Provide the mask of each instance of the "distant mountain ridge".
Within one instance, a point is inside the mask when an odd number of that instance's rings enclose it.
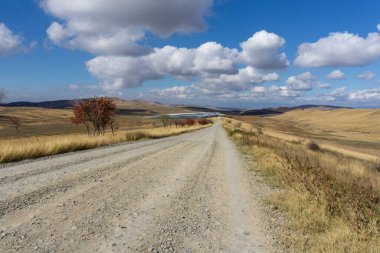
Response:
[[[50,101],[36,102],[23,101],[7,103],[8,104],[0,104],[0,106],[7,107],[36,107],[54,109],[61,109],[73,107],[76,101],[81,101],[79,100],[58,100],[54,101]]]
[[[320,105],[306,104],[308,105],[303,105],[291,107],[275,107],[259,109],[238,109],[234,108],[214,107],[200,106],[178,105],[167,105],[168,107],[172,107],[173,109],[178,108],[178,110],[185,110],[197,112],[219,112],[228,115],[255,116],[254,115],[260,116],[261,115],[272,115],[281,114],[290,111],[300,109],[316,109],[323,110],[348,109],[353,109],[349,107],[334,106],[328,105]],[[53,101],[33,102],[25,101],[13,102],[4,104],[0,104],[0,106],[7,107],[37,107],[51,109],[61,109],[72,108],[76,102],[85,100],[87,99],[74,99],[72,100],[57,100]],[[155,105],[160,106],[167,106],[158,102],[146,100],[125,100],[118,98],[113,98],[118,106],[123,104],[127,107],[129,103],[136,103],[140,104],[140,107]]]
[[[77,102],[82,101],[88,100],[90,98],[86,98],[84,99],[60,100],[44,101],[40,102],[36,102],[22,101],[0,104],[0,106],[7,107],[37,107],[51,109],[59,109],[72,108]],[[138,100],[128,100],[128,102],[137,102],[152,103],[152,101]],[[123,102],[127,100],[125,100],[118,98],[111,98],[117,103]]]
[[[324,110],[347,109],[354,109],[349,107],[336,106],[324,105],[314,105],[308,104],[310,105],[303,105],[291,107],[276,107],[257,109],[244,109],[222,108],[205,107],[191,106],[179,106],[182,108],[200,112],[200,111],[205,112],[220,112],[224,114],[230,115],[253,116],[258,115],[256,116],[265,115],[272,115],[281,114],[289,111],[302,109],[315,109]]]

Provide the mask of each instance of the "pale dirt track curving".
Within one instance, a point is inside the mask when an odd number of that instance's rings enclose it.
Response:
[[[163,139],[146,141],[91,150],[9,165],[0,169],[0,252],[275,252],[273,238],[267,230],[266,216],[260,207],[261,203],[256,196],[261,190],[253,181],[247,166],[219,123],[212,127],[191,133]]]

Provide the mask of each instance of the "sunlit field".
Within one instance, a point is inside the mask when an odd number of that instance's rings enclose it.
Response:
[[[250,116],[236,117],[235,118],[248,123],[254,123],[261,124],[266,130],[267,134],[281,139],[288,140],[306,142],[312,140],[317,141],[320,145],[332,150],[359,158],[375,160],[380,156],[380,121],[380,110],[376,109],[341,109],[326,111],[318,109],[306,109],[304,110],[298,110],[290,111],[280,115],[263,117]]]
[[[106,133],[105,135],[95,136],[84,134],[75,134],[57,135],[34,137],[30,137],[2,140],[0,140],[0,163],[12,162],[35,158],[88,149],[110,145],[124,142],[141,140],[142,139],[152,139],[165,137],[179,134],[200,129],[208,126],[198,126],[182,127],[174,127],[174,126],[165,128],[161,127],[126,131],[119,131],[114,134],[110,132]]]

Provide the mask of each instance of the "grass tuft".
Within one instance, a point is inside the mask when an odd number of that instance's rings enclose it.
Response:
[[[307,148],[312,151],[320,151],[321,149],[318,143],[317,143],[313,141],[312,141],[307,144]]]

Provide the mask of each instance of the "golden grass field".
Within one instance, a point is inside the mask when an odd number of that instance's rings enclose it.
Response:
[[[134,141],[142,139],[152,139],[166,137],[200,129],[208,126],[193,126],[191,127],[180,127],[162,128],[164,127],[141,129],[142,130],[119,131],[114,134],[109,132],[104,135],[96,136],[89,136],[86,134],[75,134],[55,135],[35,137],[29,137],[1,140],[0,143],[0,163],[12,162],[41,157],[64,153],[75,151],[88,149],[110,145],[130,141]]]
[[[118,109],[125,109],[140,115],[159,114],[181,113],[191,112],[191,111],[184,108],[171,106],[162,104],[156,102],[145,100],[115,100],[115,104],[116,104]]]
[[[186,112],[189,110],[159,104],[154,102],[137,100],[133,101],[115,100],[117,107],[117,113],[116,120],[119,125],[119,131],[114,135],[111,133],[107,133],[103,136],[87,136],[85,127],[81,125],[77,126],[72,124],[70,119],[73,114],[72,109],[50,109],[30,107],[0,107],[0,163],[12,162],[74,151],[87,149],[109,145],[128,141],[132,141],[147,138],[159,138],[196,130],[205,127],[203,126],[162,128],[159,119],[144,118],[145,116],[171,113]],[[19,135],[15,129],[5,118],[11,116],[15,116],[20,118],[22,123]]]
[[[316,109],[306,109],[304,110],[298,110],[290,111],[280,115],[263,117],[251,116],[239,116],[235,118],[248,123],[254,122],[263,125],[267,134],[276,137],[286,140],[303,141],[315,140],[322,146],[335,151],[360,158],[375,160],[380,156],[380,109],[340,109],[327,111]]]
[[[282,190],[267,198],[268,203],[285,214],[285,225],[288,232],[277,235],[291,252],[380,252],[380,167],[378,162],[374,162],[323,149],[314,151],[308,148],[307,143],[274,137],[265,133],[257,138],[257,130],[250,124],[232,119],[223,118],[223,124],[231,136],[239,145],[244,153],[252,157],[254,161],[251,168],[262,174],[271,185]],[[345,129],[350,129],[349,126],[341,126]]]
[[[10,116],[15,116],[20,118],[22,123],[20,130],[20,136],[22,137],[65,134],[74,133],[82,133],[86,131],[84,126],[78,126],[71,124],[70,118],[72,117],[72,109],[50,109],[30,107],[0,107],[0,138],[3,139],[16,137],[17,133],[13,126],[9,124],[5,117]],[[157,125],[157,120],[143,118],[145,116],[172,113],[190,112],[188,110],[159,104],[154,102],[146,101],[132,101],[116,100],[115,102],[118,110],[117,119],[121,129],[132,129],[151,128],[153,123]]]

